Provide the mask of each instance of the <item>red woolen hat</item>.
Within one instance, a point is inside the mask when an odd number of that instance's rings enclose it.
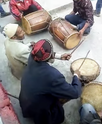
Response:
[[[49,40],[45,39],[43,39],[41,40],[36,43],[35,44],[33,47],[31,54],[32,54],[34,60],[37,61],[46,61],[50,59],[53,52],[53,48],[52,44]]]

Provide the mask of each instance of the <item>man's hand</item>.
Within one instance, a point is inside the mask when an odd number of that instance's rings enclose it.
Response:
[[[32,48],[35,44],[35,42],[30,42]]]
[[[69,60],[71,57],[71,55],[66,53],[62,55],[61,54],[61,59],[64,60]]]
[[[90,26],[90,24],[86,22],[84,26],[79,32],[80,39],[81,38],[82,38],[83,35],[85,30]]]
[[[84,33],[85,32],[81,29],[79,32],[79,35],[80,39],[81,39]]]
[[[79,75],[78,76],[79,79],[80,77],[80,71],[79,70],[75,70],[74,73],[75,74]]]
[[[23,15],[23,14],[21,12],[20,17],[21,20]]]

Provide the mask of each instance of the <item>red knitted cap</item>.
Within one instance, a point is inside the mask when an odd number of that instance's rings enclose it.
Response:
[[[37,61],[46,61],[51,58],[51,56],[53,52],[53,47],[51,42],[50,41],[46,39],[43,39],[41,40],[36,43],[35,44],[33,47],[31,54],[32,54],[34,60]]]

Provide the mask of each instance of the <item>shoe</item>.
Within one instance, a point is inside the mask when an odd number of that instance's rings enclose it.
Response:
[[[6,12],[2,14],[1,13],[1,18],[2,18],[11,14],[10,12]]]
[[[100,17],[100,12],[99,14],[95,11],[97,10],[94,10],[93,13],[95,16]]]

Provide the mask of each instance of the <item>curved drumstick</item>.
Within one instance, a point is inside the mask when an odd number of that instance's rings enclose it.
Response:
[[[85,38],[78,44],[80,45],[76,45],[78,46],[72,51],[70,55],[72,55],[78,47],[82,44],[85,39]]]
[[[89,50],[86,55],[85,57],[78,70],[80,70],[80,69],[84,63],[90,51],[91,50]]]

